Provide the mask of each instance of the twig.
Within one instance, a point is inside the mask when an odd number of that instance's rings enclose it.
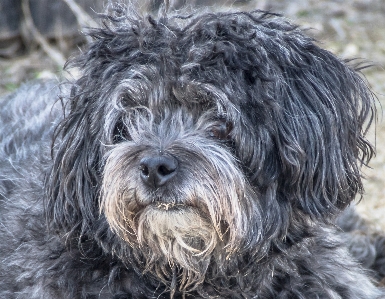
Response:
[[[62,53],[51,46],[49,44],[42,34],[38,31],[34,24],[30,10],[29,1],[30,0],[22,0],[22,9],[26,25],[26,26],[30,32],[33,36],[36,42],[40,45],[43,50],[57,65],[62,66],[65,64],[66,60]]]
[[[98,27],[98,24],[89,16],[87,12],[83,10],[83,8],[78,5],[74,0],[63,0],[68,6],[74,14],[77,19],[80,26],[83,27],[91,27],[95,28]]]

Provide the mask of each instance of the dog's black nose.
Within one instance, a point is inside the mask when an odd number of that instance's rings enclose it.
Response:
[[[163,156],[158,156],[146,157],[141,160],[139,168],[142,181],[146,184],[152,187],[157,188],[165,184],[173,177],[174,177],[177,171],[178,163],[174,157],[170,156],[165,156],[161,155]]]

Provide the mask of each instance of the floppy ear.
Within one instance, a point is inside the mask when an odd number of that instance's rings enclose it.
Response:
[[[277,152],[280,169],[280,174],[278,178],[278,191],[294,206],[313,216],[329,216],[344,208],[354,199],[357,194],[363,191],[361,167],[369,161],[375,151],[365,137],[366,130],[372,121],[375,113],[374,96],[359,73],[359,67],[355,69],[329,52],[320,48],[312,43],[307,44],[305,48],[300,42],[292,40],[290,45],[291,54],[278,57],[281,73],[275,83],[275,98],[280,108],[273,111],[273,119],[276,125],[276,133],[273,137]]]
[[[46,182],[46,188],[48,200],[47,205],[47,216],[51,227],[70,234],[77,232],[83,234],[90,229],[91,224],[98,215],[98,204],[99,168],[102,154],[100,148],[101,144],[99,133],[100,127],[103,122],[88,106],[85,99],[82,104],[78,103],[79,107],[74,108],[56,130],[56,138],[54,146],[54,162]],[[76,96],[71,100],[80,102],[79,96]]]

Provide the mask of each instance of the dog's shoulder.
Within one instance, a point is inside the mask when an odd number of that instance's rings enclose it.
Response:
[[[14,92],[0,99],[0,103],[3,107],[0,111],[0,162],[5,164],[4,159],[9,160],[10,156],[16,159],[31,154],[31,144],[39,144],[44,141],[47,142],[51,137],[53,129],[60,119],[61,111],[59,97],[60,93],[59,82],[51,80],[47,81],[40,81],[24,84]]]

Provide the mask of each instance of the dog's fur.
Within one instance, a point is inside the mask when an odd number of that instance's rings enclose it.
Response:
[[[299,298],[345,299],[382,298],[384,294],[348,252],[341,231],[334,223],[335,217],[363,191],[360,168],[370,160],[373,150],[363,134],[374,117],[374,97],[356,68],[319,47],[298,28],[279,16],[262,12],[198,14],[188,17],[161,14],[158,18],[141,16],[125,6],[118,6],[105,18],[104,27],[89,32],[95,42],[69,65],[80,69],[80,78],[61,90],[51,82],[29,85],[3,100],[0,118],[0,209],[0,298]]]

